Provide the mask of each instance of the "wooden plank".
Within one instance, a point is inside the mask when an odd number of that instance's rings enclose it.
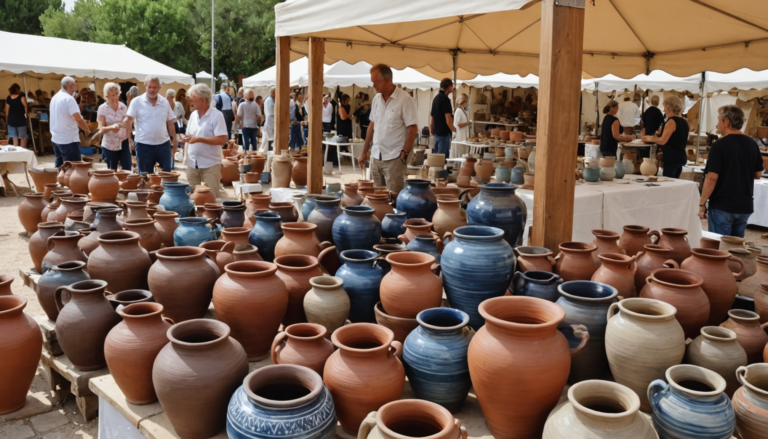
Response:
[[[47,316],[44,314],[33,317],[38,324],[43,336],[43,349],[49,354],[53,356],[58,356],[64,354],[58,342],[55,330],[55,322],[49,320]]]
[[[28,287],[36,292],[37,284],[41,276],[41,274],[36,271],[37,270],[33,268],[27,270],[19,269],[19,274],[22,280],[24,285]]]
[[[323,164],[322,143],[323,139],[322,116],[322,105],[324,62],[324,39],[310,37],[309,42],[309,134],[307,149],[308,153],[308,179],[307,194],[313,194],[322,193],[323,179]]]
[[[91,379],[88,386],[95,394],[102,398],[111,405],[131,423],[134,427],[139,428],[140,422],[163,412],[162,406],[156,400],[154,403],[143,405],[135,405],[127,402],[125,396],[116,383],[112,375],[107,375]]]
[[[109,370],[105,367],[94,371],[80,371],[75,368],[65,355],[55,357],[47,352],[43,351],[41,357],[40,362],[51,390],[54,394],[58,403],[63,404],[69,394],[73,395],[83,418],[87,422],[95,418],[98,413],[98,398],[89,387],[89,381],[94,378],[109,374]]]
[[[282,150],[287,150],[289,145],[290,116],[289,111],[290,105],[289,101],[290,87],[289,79],[290,65],[290,37],[277,37],[276,60],[276,80],[275,103],[275,138],[273,147],[275,155],[280,155]]]
[[[557,252],[559,244],[572,239],[577,153],[584,25],[585,9],[554,5],[556,0],[543,0],[541,16],[540,78],[537,139],[536,170],[534,194],[534,217],[532,245],[545,247]]]

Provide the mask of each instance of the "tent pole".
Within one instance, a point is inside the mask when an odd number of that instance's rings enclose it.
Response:
[[[211,0],[211,91],[215,94],[215,86],[214,63],[214,40],[215,14],[214,16],[215,8],[215,0]]]
[[[37,155],[38,152],[36,148],[36,144],[35,139],[33,128],[30,120],[27,113],[27,115],[25,115],[31,136],[33,145],[33,149]],[[25,94],[25,100],[28,93],[26,79],[26,73],[23,73],[24,90]]]
[[[599,91],[598,82],[595,82],[596,110],[595,136],[599,136],[600,132],[599,130],[600,126],[600,122],[599,115],[600,117],[599,100]]]
[[[323,79],[324,40],[320,38],[309,37],[309,84],[308,88],[309,106],[309,123],[307,147],[308,155],[308,178],[307,193],[322,193],[323,179],[323,165],[322,142],[323,137],[322,116],[322,108],[324,77]]]
[[[457,56],[458,50],[454,50],[452,56],[453,65],[452,74],[452,79],[454,87],[452,95],[453,103],[453,107],[457,106],[456,105],[456,91],[458,86],[457,83]]]
[[[288,150],[288,143],[290,120],[289,108],[290,80],[289,76],[290,68],[289,62],[290,54],[290,37],[277,37],[276,68],[275,125],[274,155],[280,155],[283,149]]]
[[[695,165],[698,165],[700,153],[700,143],[701,121],[704,116],[705,88],[705,72],[701,72],[700,93],[700,101],[699,118],[697,126],[696,146],[695,161]]]

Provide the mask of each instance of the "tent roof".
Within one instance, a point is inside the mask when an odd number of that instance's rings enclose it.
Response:
[[[656,91],[669,91],[688,92],[696,94],[700,92],[701,74],[696,74],[685,77],[677,77],[663,71],[655,70],[648,75],[642,74],[630,79],[623,79],[613,75],[607,75],[603,77],[593,79],[591,88],[588,90],[594,90],[596,83],[598,91],[605,92],[622,91],[626,89],[633,90],[636,85],[638,89]]]
[[[453,71],[453,52],[457,68],[483,75],[502,73],[525,75],[538,72],[541,28],[541,7],[539,0],[442,0],[438,6],[431,0],[389,0],[384,8],[378,0],[356,0],[352,8],[348,0],[289,0],[276,5],[276,37],[291,36],[292,58],[307,56],[309,36],[325,38],[325,63],[342,60],[352,63],[361,61],[386,63],[395,68],[422,68],[428,66],[439,72]],[[708,70],[731,71],[739,68],[768,69],[768,0],[596,0],[586,1],[583,70],[594,77],[612,74],[627,78],[654,70],[663,70],[673,75],[686,76]]]
[[[195,76],[198,79],[210,79],[212,78],[210,74],[204,71],[203,71],[196,73]]]
[[[723,90],[726,91],[733,89],[744,90],[759,90],[768,89],[768,70],[760,71],[755,71],[747,69],[740,69],[730,73],[725,74],[713,72],[706,72],[705,88],[705,92],[709,93]]]
[[[176,83],[192,85],[194,82],[191,76],[146,57],[124,46],[103,44],[4,32],[0,32],[0,71],[8,71],[16,74],[25,73],[33,73],[41,75],[67,75],[77,77],[87,77],[99,79],[143,80],[146,75],[153,74],[158,76],[162,83]]]
[[[276,87],[276,66],[272,66],[254,75],[243,80],[243,86],[254,87]],[[289,70],[289,85],[292,87],[297,87],[302,76],[308,74],[308,58],[302,57],[290,63]]]
[[[539,77],[532,74],[526,76],[514,75],[509,75],[502,73],[486,76],[480,75],[476,76],[474,79],[463,81],[463,84],[470,86],[479,88],[487,86],[495,87],[520,88],[538,88],[539,84]],[[582,79],[582,90],[594,90],[594,79]]]

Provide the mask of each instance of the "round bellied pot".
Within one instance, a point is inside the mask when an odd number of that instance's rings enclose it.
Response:
[[[122,322],[113,327],[107,336],[104,345],[104,353],[107,365],[117,384],[129,403],[139,405],[150,404],[158,399],[152,382],[152,370],[155,359],[160,350],[169,342],[167,332],[172,323],[164,320],[161,315],[164,306],[157,303],[135,303],[117,311],[118,315],[122,318]]]
[[[658,243],[660,235],[658,231],[651,231],[648,227],[637,225],[628,225],[623,227],[624,232],[619,241],[619,246],[628,256],[633,256],[644,250],[644,246],[652,243],[651,237],[655,236]]]
[[[387,328],[393,332],[395,340],[401,343],[404,343],[407,336],[419,325],[415,318],[402,318],[389,315],[385,311],[380,301],[374,306],[375,319],[378,324]]]
[[[69,186],[75,194],[89,194],[89,182],[91,178],[89,170],[90,171],[93,163],[82,161],[80,162],[71,162],[74,169],[69,179]]]
[[[669,258],[670,251],[668,248],[655,244],[648,244],[644,246],[644,251],[636,254],[636,270],[634,275],[635,291],[639,295],[645,285],[648,278],[652,272],[660,268],[679,268],[679,264],[675,261]]]
[[[177,323],[191,319],[202,318],[208,310],[211,301],[213,286],[217,279],[216,271],[204,260],[205,250],[201,248],[191,247],[172,247],[158,250],[156,254],[157,259],[150,269],[147,277],[149,289],[152,293],[156,302],[164,306],[163,315],[170,318]]]
[[[87,269],[92,279],[106,280],[111,291],[117,292],[130,289],[148,289],[147,276],[152,263],[147,251],[139,245],[140,236],[136,232],[124,231],[116,231],[102,234],[99,238],[100,246],[93,251],[88,259]]]
[[[737,380],[743,385],[733,395],[732,401],[736,417],[735,435],[742,439],[763,439],[768,428],[768,364],[761,363],[748,366],[742,366],[737,369],[736,374]]]
[[[43,194],[38,192],[39,193],[28,193],[24,194],[25,198],[19,205],[17,211],[19,219],[23,227],[29,236],[37,231],[38,227],[38,223],[40,223],[41,215],[47,204],[43,198]]]
[[[408,379],[412,389],[418,398],[437,403],[454,413],[460,410],[471,387],[467,358],[467,352],[473,333],[468,326],[469,316],[461,311],[449,308],[432,308],[421,312],[416,316],[419,326],[408,335],[403,346],[403,362]]]
[[[442,281],[430,270],[436,259],[428,254],[414,251],[393,253],[387,255],[387,262],[392,266],[391,270],[382,280],[380,286],[380,296],[382,305],[387,314],[395,317],[406,318],[414,318],[423,310],[440,306],[442,299]]]
[[[567,340],[556,328],[565,317],[564,311],[555,304],[538,298],[514,296],[491,298],[480,304],[479,310],[487,323],[477,331],[470,344],[468,351],[469,369],[473,387],[492,436],[501,438],[524,437],[540,437],[547,415],[555,406],[567,381],[572,356],[578,353],[586,344],[589,336],[585,326],[575,326],[573,332],[583,340],[576,348],[570,349]]]
[[[625,251],[620,248],[619,243],[620,237],[618,233],[607,230],[592,230],[592,233],[595,237],[593,244],[598,248],[592,253],[592,257],[598,267],[603,263],[598,256],[604,253],[612,253],[625,254]]]
[[[106,365],[104,354],[104,342],[110,330],[120,322],[120,318],[104,295],[109,282],[102,280],[83,280],[67,286],[61,286],[56,289],[54,296],[59,313],[56,323],[56,332],[57,338],[63,352],[78,370],[87,371],[99,369]],[[72,297],[66,305],[62,303],[62,294],[65,290]]]
[[[296,187],[301,187],[307,185],[307,157],[295,157],[291,172],[291,177]]]
[[[333,276],[316,276],[309,280],[312,289],[308,291],[304,297],[303,304],[304,311],[308,322],[321,325],[326,328],[328,333],[332,333],[344,324],[349,313],[350,305],[350,300],[343,288],[345,284],[341,278]]]
[[[700,276],[704,282],[702,288],[708,297],[710,305],[710,312],[707,325],[718,325],[726,318],[726,314],[733,304],[738,290],[736,279],[744,270],[744,264],[739,259],[735,260],[742,265],[739,273],[733,273],[728,267],[727,262],[732,256],[728,253],[720,250],[704,249],[693,249],[691,255],[680,264],[680,268],[694,273]]]
[[[162,238],[155,225],[157,220],[151,219],[143,219],[141,220],[127,220],[123,223],[126,230],[139,234],[140,238],[139,245],[149,252],[152,252],[158,250],[162,247]]]
[[[387,403],[399,399],[405,383],[405,372],[400,360],[402,349],[401,343],[395,341],[392,331],[382,326],[368,323],[355,323],[338,328],[331,336],[333,344],[339,349],[326,360],[323,377],[325,383],[333,397],[337,416],[344,431],[348,434],[355,435],[367,414]]]
[[[478,159],[474,166],[474,170],[476,175],[476,179],[478,183],[486,184],[490,182],[494,169],[493,164],[493,160]]]
[[[269,206],[269,211],[277,213],[280,216],[283,223],[296,222],[299,220],[299,211],[296,206],[293,202],[271,202]]]
[[[222,213],[220,219],[222,227],[226,228],[235,227],[242,227],[245,222],[245,212],[246,208],[241,202],[225,201],[222,204]]]
[[[525,246],[515,247],[514,251],[517,256],[517,267],[521,272],[534,271],[540,271],[553,272],[555,263],[552,253],[549,249],[543,247]]]
[[[362,250],[346,250],[339,255],[343,264],[335,274],[344,282],[344,288],[349,298],[350,306],[348,318],[352,323],[363,322],[375,323],[374,307],[380,300],[380,285],[384,276],[383,270],[378,266],[377,261],[378,254],[374,251]]]
[[[342,251],[355,249],[360,250],[372,250],[374,245],[380,243],[382,232],[382,226],[380,221],[374,215],[374,209],[369,206],[348,206],[343,208],[343,214],[337,217],[334,221],[332,228],[333,241],[339,255]]]
[[[654,380],[663,378],[665,369],[681,363],[685,350],[685,336],[682,328],[675,318],[676,310],[674,306],[655,299],[631,298],[610,305],[605,339],[606,353],[611,371],[616,382],[631,388],[641,399],[641,410],[648,412],[652,411],[647,396],[648,385]],[[621,312],[614,315],[617,306]]]
[[[284,331],[278,333],[272,344],[271,351],[271,359],[274,364],[290,364],[307,367],[322,376],[325,363],[328,358],[334,351],[334,345],[326,338],[327,330],[321,325],[309,323],[297,323],[286,327]]]
[[[385,275],[391,271],[391,266],[386,260],[387,255],[391,253],[403,252],[410,250],[406,246],[399,244],[378,244],[374,246],[374,250],[379,253],[378,261],[378,265],[383,271]]]
[[[437,208],[437,199],[434,193],[431,189],[429,180],[419,179],[406,179],[406,185],[404,189],[399,192],[396,201],[396,205],[398,212],[405,212],[407,219],[416,218],[422,218],[428,221],[432,221],[433,215]]]
[[[235,261],[241,261],[252,260],[261,261],[263,260],[258,252],[258,248],[250,244],[240,244],[235,246],[232,252],[233,257]]]
[[[23,311],[27,304],[27,300],[23,297],[13,296],[0,296],[0,368],[2,375],[0,382],[0,415],[14,412],[23,408],[26,403],[28,392],[35,376],[40,359],[43,343],[42,334],[36,322]]]
[[[515,193],[516,185],[501,183],[489,183],[482,186],[479,194],[470,201],[467,207],[467,224],[495,227],[504,230],[504,238],[511,247],[516,247],[522,239],[527,216],[527,209],[523,201]]]
[[[335,436],[337,421],[332,397],[319,375],[304,367],[287,364],[265,366],[252,372],[245,377],[242,384],[232,396],[227,411],[226,431],[230,439],[289,439],[298,438],[329,439]],[[274,429],[275,422],[279,422],[279,430]]]
[[[128,213],[124,216],[123,220],[144,219],[148,219],[152,217],[147,211],[148,206],[146,202],[126,201],[125,205],[128,209]]]
[[[47,316],[51,321],[55,322],[58,316],[59,311],[56,305],[54,295],[57,288],[61,286],[67,286],[80,281],[90,279],[89,275],[85,270],[86,263],[82,261],[70,261],[54,266],[43,274],[38,281],[35,291],[40,305]]]
[[[694,365],[676,365],[665,370],[666,382],[661,379],[653,381],[647,390],[652,409],[652,420],[660,438],[668,439],[686,437],[708,439],[731,438],[735,427],[735,412],[730,400],[724,393],[726,386],[725,380],[716,372]]]
[[[274,249],[275,257],[291,255],[308,255],[316,257],[326,248],[333,245],[327,241],[321,243],[315,233],[317,227],[315,224],[307,222],[282,223],[283,236],[277,242]]]
[[[82,235],[76,232],[66,231],[58,232],[49,237],[47,243],[48,251],[42,259],[41,266],[43,274],[54,266],[71,261],[80,261],[87,262],[88,258],[77,245],[78,241],[82,238]]]
[[[397,237],[402,243],[407,244],[414,239],[415,241],[416,236],[423,236],[432,235],[438,238],[441,238],[432,231],[433,224],[426,220],[418,218],[419,219],[408,219],[403,224],[406,230],[405,233]]]
[[[178,435],[183,438],[194,439],[208,438],[217,434],[225,427],[228,401],[248,373],[248,362],[246,354],[241,345],[234,338],[230,337],[230,329],[225,323],[210,319],[197,319],[175,324],[168,329],[167,335],[170,342],[161,349],[154,362],[152,373],[152,381],[159,401],[168,419]],[[205,394],[205,404],[200,404],[200,396]]]
[[[637,267],[634,257],[618,253],[604,253],[598,256],[602,263],[592,276],[591,280],[597,282],[605,283],[617,289],[621,297],[626,298],[636,297],[638,293],[635,289],[635,282],[634,278]]]
[[[42,273],[42,262],[48,251],[48,238],[58,232],[64,232],[64,224],[57,222],[40,222],[38,225],[38,230],[30,237],[28,246],[30,255],[34,266],[38,273]]]
[[[553,302],[559,298],[558,287],[563,281],[559,276],[553,273],[544,271],[535,271],[515,272],[510,289],[513,295],[536,297]]]
[[[95,230],[91,230],[91,233],[78,241],[78,246],[86,255],[90,255],[92,251],[96,249],[99,245],[98,239],[101,234],[113,231],[119,231],[123,230],[122,224],[118,222],[117,217],[118,214],[122,213],[122,209],[118,208],[107,208],[105,209],[99,209],[96,213]]]
[[[747,355],[748,364],[751,364],[763,361],[763,351],[768,342],[768,334],[765,329],[768,328],[768,323],[760,324],[759,319],[759,315],[751,311],[746,310],[734,309],[727,312],[729,318],[719,326],[731,330],[736,334],[737,341],[744,349]]]
[[[200,244],[199,247],[205,250],[206,260],[208,263],[216,269],[217,278],[225,272],[225,266],[234,261],[234,257],[233,252],[235,247],[234,243],[218,240],[210,241]]]
[[[407,231],[404,224],[407,218],[405,213],[392,213],[390,214],[386,214],[384,219],[382,221],[382,236],[386,238],[396,238]]]
[[[702,327],[706,326],[710,313],[710,302],[702,289],[703,279],[695,273],[684,270],[664,268],[660,268],[652,272],[640,293],[639,297],[660,300],[674,306],[677,310],[675,317],[682,327],[686,338],[694,338],[699,334]]]
[[[225,228],[221,230],[221,239],[226,242],[231,242],[237,245],[244,244],[248,244],[248,237],[251,230],[246,227],[233,227],[229,228]]]
[[[462,426],[460,421],[452,416],[450,412],[436,404],[426,401],[409,399],[391,402],[384,405],[376,411],[369,413],[364,420],[358,433],[358,439],[407,439],[425,437],[433,439],[466,439],[468,435],[466,428]]]
[[[221,179],[221,183],[225,186],[230,186],[235,181],[240,181],[240,171],[238,167],[238,159],[235,157],[225,157],[222,161],[220,171]]]
[[[598,379],[607,368],[608,364],[605,351],[605,334],[607,322],[607,311],[611,304],[617,301],[618,291],[609,285],[590,281],[572,281],[561,284],[558,288],[561,297],[556,302],[565,312],[565,319],[558,325],[558,329],[564,334],[571,348],[577,347],[581,340],[573,331],[573,325],[582,325],[586,326],[590,335],[589,341],[580,354],[572,358],[569,379],[570,384],[587,380]]]
[[[554,272],[558,274],[564,281],[583,280],[590,280],[597,269],[597,267],[591,255],[597,248],[594,244],[578,242],[565,242],[559,245],[560,252],[555,258],[556,262]]]
[[[575,384],[568,389],[566,401],[556,407],[549,415],[544,428],[542,439],[559,439],[563,438],[586,439],[659,439],[650,420],[640,413],[640,400],[632,390],[620,384],[601,380],[589,380]]]
[[[90,192],[92,201],[101,202],[113,203],[115,202],[120,189],[120,183],[115,175],[115,171],[107,169],[101,169],[97,170],[94,170],[88,185],[88,189]]]
[[[280,226],[281,220],[279,214],[272,212],[261,212],[255,214],[256,222],[249,236],[249,243],[256,246],[259,250],[259,253],[265,261],[272,262],[275,257],[275,249],[277,242],[283,237],[283,231]]]
[[[717,372],[726,382],[725,394],[730,398],[739,386],[735,373],[739,366],[747,366],[747,354],[737,341],[735,332],[725,328],[710,326],[701,328],[701,334],[697,337],[687,346],[685,358],[685,362]]]
[[[394,209],[389,202],[389,195],[385,194],[370,194],[365,197],[365,199],[361,205],[366,205],[374,208],[374,215],[381,221],[384,219],[386,214],[390,213],[394,213]]]
[[[195,247],[205,242],[216,240],[216,235],[209,225],[211,220],[207,218],[187,217],[178,218],[178,225],[173,234],[174,246],[190,246]]]
[[[178,213],[181,218],[189,217],[194,215],[193,211],[194,205],[189,196],[191,189],[189,184],[182,182],[167,182],[163,184],[164,190],[163,194],[160,199],[159,204],[163,206],[166,211],[174,211]]]
[[[195,206],[202,206],[208,203],[216,203],[216,197],[212,190],[205,186],[196,186],[191,196]]]
[[[515,263],[515,258],[511,248],[504,238],[504,231],[498,228],[483,226],[466,226],[455,229],[452,234],[447,234],[445,247],[442,254],[441,261],[443,284],[446,296],[452,307],[463,311],[469,315],[470,319],[469,325],[477,331],[485,322],[478,311],[479,304],[487,299],[505,295],[509,287]]]
[[[136,303],[145,303],[154,302],[154,297],[149,290],[134,289],[132,290],[126,290],[106,296],[110,303],[117,311],[121,310],[127,306]]]
[[[335,219],[343,213],[342,209],[339,207],[340,199],[335,197],[318,196],[315,200],[315,208],[309,212],[305,219],[306,222],[314,224],[317,226],[315,233],[320,242],[328,241],[333,242],[333,237],[332,230]],[[305,207],[308,205],[305,201]]]
[[[67,189],[59,189],[51,192],[52,200],[45,207],[42,211],[40,217],[41,222],[45,222],[49,221],[49,216],[51,217],[51,221],[57,221],[57,216],[55,212],[61,204],[60,198],[64,197],[68,197],[72,196],[71,190]]]
[[[178,212],[170,211],[159,211],[154,214],[154,218],[156,221],[156,227],[160,235],[163,246],[168,247],[174,246],[173,236],[175,231],[179,226],[175,219],[179,217]]]
[[[461,201],[457,199],[442,199],[438,196],[438,208],[433,216],[433,227],[438,236],[442,238],[446,232],[452,232],[457,228],[467,225],[466,213],[460,208]]]
[[[441,264],[441,255],[443,248],[443,241],[433,234],[415,236],[413,240],[408,241],[404,234],[401,237],[403,242],[407,242],[406,248],[411,252],[419,252],[429,254],[435,258],[435,264]]]
[[[304,310],[304,297],[311,288],[310,279],[322,275],[317,257],[301,254],[291,254],[276,257],[274,263],[277,267],[277,275],[284,283],[289,295],[288,307],[282,319],[283,326],[288,326],[297,323],[307,322]]]
[[[688,233],[686,230],[673,228],[664,228],[660,230],[660,237],[656,244],[669,248],[671,250],[669,257],[680,264],[686,259],[691,256],[691,249],[686,236]]]
[[[640,166],[640,171],[643,176],[652,176],[657,174],[658,170],[656,163],[656,159],[647,158],[643,158],[643,162]]]
[[[213,292],[213,304],[219,320],[227,324],[231,329],[233,338],[241,343],[247,354],[249,361],[256,361],[266,358],[269,354],[270,347],[288,307],[289,293],[283,280],[276,274],[277,268],[274,263],[259,261],[243,261],[227,264],[226,271],[216,282]]]
[[[364,198],[358,192],[359,185],[355,184],[343,184],[343,195],[341,199],[341,204],[343,207],[348,206],[354,206],[359,205],[363,202]]]

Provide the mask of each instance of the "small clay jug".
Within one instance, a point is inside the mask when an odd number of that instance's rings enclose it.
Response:
[[[318,225],[307,222],[300,223],[296,222],[284,223],[281,227],[283,231],[283,237],[278,240],[274,250],[276,257],[290,255],[308,255],[318,257],[321,251],[333,245],[327,241],[321,243],[315,234]]]
[[[668,258],[671,251],[667,248],[657,244],[646,244],[644,247],[645,251],[641,252],[636,255],[636,262],[637,268],[635,272],[635,290],[638,294],[646,284],[646,280],[654,270],[661,268],[679,268],[679,264],[673,260]]]
[[[88,259],[87,269],[92,279],[100,279],[108,282],[110,290],[116,292],[132,289],[148,289],[147,276],[152,262],[147,251],[138,244],[141,238],[137,233],[128,231],[116,231],[102,234],[99,238],[100,246],[93,251]]]
[[[704,281],[702,288],[708,297],[710,304],[710,316],[707,324],[711,326],[719,324],[725,319],[727,311],[731,308],[735,300],[738,287],[736,280],[744,271],[744,265],[742,261],[735,258],[725,251],[708,249],[693,249],[691,255],[681,263],[680,268],[694,273],[700,276]],[[742,265],[739,273],[732,273],[728,266],[729,257]]]
[[[40,329],[37,323],[23,311],[27,304],[27,299],[16,296],[0,296],[0,370],[2,370],[2,380],[0,380],[0,414],[6,414],[16,412],[24,407],[28,399],[29,391],[36,374],[41,355],[43,341]],[[9,433],[7,437],[20,437]]]
[[[214,269],[204,259],[205,249],[193,247],[171,247],[159,250],[155,253],[157,258],[145,278],[156,302],[164,306],[163,314],[177,323],[187,320],[201,318],[205,315],[210,305],[213,287],[215,282],[218,277]]]
[[[139,234],[140,238],[139,245],[144,248],[148,252],[152,252],[158,250],[162,247],[163,239],[156,227],[156,220],[149,218],[150,219],[131,220],[127,220],[123,223],[126,230]]]
[[[553,272],[555,261],[550,250],[543,247],[522,246],[514,248],[514,250],[518,257],[517,258],[518,269],[523,272],[530,271],[542,271]]]
[[[365,198],[361,205],[366,205],[370,206],[374,208],[374,214],[381,222],[385,218],[386,214],[395,212],[392,206],[389,202],[389,196],[385,194],[368,194]]]
[[[209,203],[216,203],[216,197],[211,188],[204,186],[196,186],[194,192],[191,196],[195,206],[202,206]]]
[[[299,217],[298,210],[293,202],[272,202],[269,206],[269,211],[276,213],[280,216],[282,223],[294,222],[298,221]]]
[[[408,244],[410,241],[415,240],[416,236],[433,234],[439,238],[432,230],[433,223],[424,219],[418,218],[414,218],[412,219],[405,220],[404,225],[406,229],[405,234],[397,237],[405,244]]]
[[[435,212],[432,219],[434,231],[442,238],[448,232],[453,232],[456,228],[467,225],[466,212],[461,209],[461,200],[455,199],[442,199],[438,196],[437,200],[438,208]]]
[[[560,276],[564,282],[576,280],[590,280],[597,268],[591,254],[597,250],[596,244],[592,244],[577,242],[565,242],[559,245],[560,252],[555,258],[555,267],[554,272]]]
[[[738,309],[734,309],[727,312],[729,319],[722,323],[720,327],[732,330],[736,333],[737,341],[744,349],[747,355],[748,364],[758,363],[763,361],[763,351],[768,343],[768,334],[764,329],[768,327],[768,323],[760,324],[759,319],[759,315],[751,311]]]
[[[54,266],[39,278],[35,291],[40,305],[47,316],[51,321],[55,322],[58,316],[59,311],[56,305],[54,295],[57,288],[61,286],[67,286],[79,281],[90,279],[89,275],[85,270],[86,263],[82,261],[70,261]],[[70,300],[67,293],[64,302]]]
[[[296,157],[294,160],[291,172],[291,177],[296,187],[301,187],[307,185],[307,157]]]
[[[597,267],[600,267],[602,262],[598,256],[604,253],[610,253],[627,254],[624,250],[620,248],[618,242],[620,237],[618,233],[607,230],[592,230],[592,234],[596,237],[593,243],[598,249],[592,253],[592,257]]]
[[[24,194],[25,198],[19,205],[17,211],[19,219],[28,236],[29,236],[37,231],[38,223],[40,223],[41,215],[47,204],[46,203],[43,198],[43,193],[28,193]]]
[[[591,280],[595,282],[600,282],[611,286],[617,289],[619,296],[626,298],[637,296],[634,278],[637,268],[634,256],[631,257],[624,254],[616,253],[604,253],[599,256],[602,264],[592,276]]]
[[[656,244],[669,248],[671,251],[669,257],[680,264],[691,255],[691,249],[686,235],[689,233],[686,230],[673,228],[664,228],[660,230],[661,235]]]
[[[30,237],[28,246],[30,255],[34,265],[35,269],[38,273],[42,273],[42,260],[48,252],[48,238],[58,232],[64,232],[64,224],[57,222],[42,222],[38,224],[38,230]]]
[[[56,209],[54,220],[63,223],[66,221],[68,215],[71,213],[83,210],[88,200],[86,197],[74,196],[69,196],[60,198],[61,205]]]
[[[651,273],[646,284],[640,292],[640,297],[660,300],[674,306],[677,310],[675,317],[682,327],[686,338],[694,338],[700,333],[700,329],[707,324],[710,311],[710,302],[702,289],[703,279],[695,273],[684,270],[665,268],[659,268]]]
[[[747,355],[744,349],[737,341],[736,333],[729,329],[715,326],[706,326],[701,328],[700,335],[693,340],[689,339],[685,356],[684,362],[702,367],[718,373],[726,380],[726,393],[730,398],[740,385],[737,380],[735,372],[739,367],[747,365]]]
[[[408,399],[390,402],[384,405],[376,411],[369,413],[363,422],[358,433],[358,439],[407,439],[427,436],[433,439],[466,439],[468,435],[466,428],[461,425],[461,421],[453,417],[447,409],[433,402],[414,399]]]
[[[162,245],[165,247],[174,247],[173,235],[178,225],[175,219],[179,217],[179,215],[176,211],[157,211],[153,217],[156,221],[155,225],[159,234],[160,234]]]
[[[120,183],[115,174],[115,171],[107,169],[100,169],[98,170],[94,170],[88,184],[88,191],[90,192],[92,201],[96,202],[115,203],[120,189]]]
[[[326,338],[327,330],[323,325],[309,323],[298,323],[286,327],[284,331],[277,334],[272,344],[271,351],[271,356],[273,364],[290,364],[304,366],[316,372],[322,377],[326,360],[334,351],[334,345]]]
[[[221,233],[221,237],[223,241],[228,242],[232,242],[236,245],[244,244],[248,244],[248,237],[251,229],[244,227],[231,227],[229,228],[222,229]]]
[[[628,225],[623,227],[624,232],[619,241],[619,246],[628,256],[634,256],[643,251],[645,245],[653,243],[651,238],[655,235],[657,243],[659,241],[660,235],[658,231],[652,231],[647,227],[639,225]]]
[[[278,256],[274,259],[274,263],[277,267],[277,275],[284,283],[289,295],[288,307],[282,320],[284,326],[307,321],[304,311],[304,297],[311,288],[310,279],[319,276],[323,274],[317,258],[313,256],[301,254],[286,255]]]
[[[240,244],[235,246],[232,252],[235,261],[244,261],[249,260],[262,261],[263,259],[260,255],[256,246],[249,244]]]
[[[324,326],[328,333],[332,333],[344,324],[349,313],[350,305],[350,301],[347,294],[343,289],[343,282],[340,278],[333,276],[316,276],[309,280],[312,289],[306,293],[304,297],[303,306],[308,323],[314,323]]]
[[[380,288],[380,295],[383,308],[387,314],[395,317],[415,319],[417,314],[423,310],[440,306],[442,299],[442,281],[430,270],[435,262],[435,257],[426,253],[410,251],[387,254],[386,260],[392,267],[390,272],[386,274],[382,280]]]
[[[41,266],[43,274],[54,266],[67,262],[74,261],[80,261],[87,262],[88,258],[77,245],[78,242],[83,236],[77,232],[63,231],[56,233],[49,237],[47,241],[48,251],[42,261]]]
[[[358,184],[344,184],[343,195],[341,201],[341,206],[353,206],[362,204],[363,198],[358,192]]]
[[[89,182],[91,178],[90,173],[92,166],[91,162],[81,161],[83,162],[71,162],[73,166],[74,170],[69,179],[69,186],[75,194],[83,194],[87,195],[89,192]]]

